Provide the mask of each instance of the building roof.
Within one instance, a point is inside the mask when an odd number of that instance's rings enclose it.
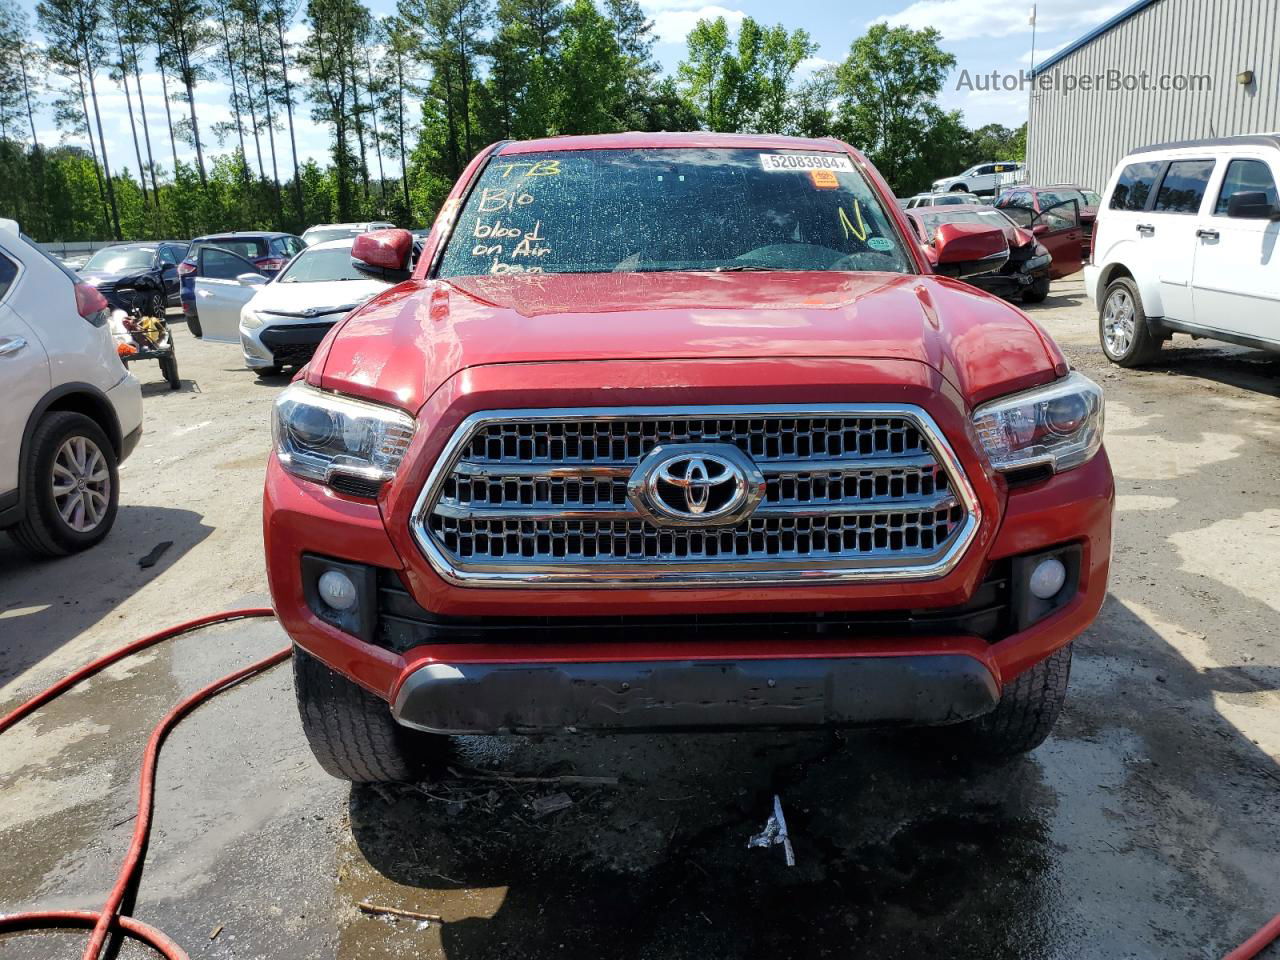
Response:
[[[1037,75],[1052,67],[1073,53],[1160,0],[1138,0],[1083,36],[1032,68],[1032,76]]]

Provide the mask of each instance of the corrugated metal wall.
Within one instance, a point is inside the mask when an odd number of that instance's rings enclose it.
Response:
[[[1076,182],[1102,191],[1117,161],[1134,148],[1167,141],[1280,130],[1280,0],[1159,0],[1051,67],[1045,74],[1097,75],[1112,69],[1135,75],[1202,74],[1211,77],[1212,89],[1175,91],[1076,91],[1065,96],[1057,91],[1038,91],[1032,96],[1027,158],[1032,183]],[[1253,86],[1239,85],[1237,75],[1247,69],[1256,74]]]

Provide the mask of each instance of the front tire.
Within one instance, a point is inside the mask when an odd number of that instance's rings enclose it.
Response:
[[[29,553],[43,557],[64,556],[93,547],[110,532],[118,511],[118,473],[116,452],[103,430],[93,420],[79,413],[60,411],[45,415],[31,436],[31,449],[21,479],[25,502],[24,516],[10,532],[15,542]]]
[[[1163,342],[1151,333],[1137,286],[1130,277],[1122,277],[1115,280],[1107,287],[1099,312],[1099,335],[1102,348],[1108,359],[1120,366],[1130,368],[1151,362],[1159,352]]]
[[[967,185],[962,183],[963,184],[956,184],[951,188],[951,192],[955,192],[962,193],[968,192]]]
[[[423,779],[433,763],[443,760],[449,749],[448,737],[414,731],[399,725],[393,718],[387,703],[336,672],[295,645],[293,649],[293,666],[296,695],[303,728],[314,756],[323,769],[333,777],[357,783],[414,782]]]
[[[155,317],[163,321],[166,315],[165,298],[162,293],[157,292],[148,296],[146,303],[146,309],[147,315]]]
[[[1005,685],[998,707],[985,715],[942,730],[950,744],[960,752],[988,759],[1007,759],[1032,750],[1042,744],[1052,730],[1065,700],[1072,656],[1072,644],[1067,644]]]

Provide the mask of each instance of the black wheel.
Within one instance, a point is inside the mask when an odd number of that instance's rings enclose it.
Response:
[[[39,422],[32,436],[30,452],[20,479],[25,502],[24,516],[9,533],[22,548],[37,556],[63,556],[89,548],[103,539],[112,527],[118,510],[118,479],[116,451],[99,425],[82,414],[61,411],[48,414]]]
[[[334,671],[295,645],[293,649],[293,666],[296,695],[303,728],[315,758],[326,772],[337,778],[359,783],[419,781],[448,756],[449,744],[447,737],[423,733],[402,727],[393,719],[388,704]]]
[[[255,375],[260,378],[266,378],[278,376],[283,372],[283,368],[281,364],[274,364],[270,366],[254,368]]]
[[[190,333],[197,338],[202,338],[202,330],[198,315],[194,312],[187,312],[184,310],[187,322],[187,326]]]
[[[1153,361],[1164,341],[1151,333],[1138,289],[1132,278],[1122,277],[1115,280],[1108,286],[1100,304],[1099,321],[1099,335],[1104,354],[1113,362],[1123,367],[1134,367]]]
[[[951,188],[951,192],[962,192],[960,193],[968,192],[967,185],[963,184],[957,184]]]
[[[1024,303],[1041,303],[1046,299],[1050,290],[1050,281],[1047,275],[1035,280],[1027,287],[1022,291],[1022,299]]]
[[[146,297],[143,314],[156,317],[162,320],[166,317],[166,303],[164,295],[160,292],[154,292]]]
[[[1000,702],[995,710],[981,717],[953,726],[940,729],[948,744],[959,752],[994,759],[1007,758],[1033,750],[1045,740],[1051,731],[1065,700],[1072,656],[1072,645],[1068,644],[1005,685]]]
[[[173,343],[170,335],[170,347],[168,355],[163,357],[159,361],[160,369],[164,378],[169,384],[172,390],[179,390],[181,385],[176,358],[176,348]]]

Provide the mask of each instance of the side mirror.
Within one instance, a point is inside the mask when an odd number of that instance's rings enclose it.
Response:
[[[1009,248],[1004,232],[1000,229],[972,223],[943,223],[938,226],[931,242],[937,258],[936,272],[942,275],[960,278],[997,271],[1003,267],[1009,258]]]
[[[1033,234],[1037,236],[1041,236],[1048,232],[1048,225],[1041,223],[1036,223],[1031,229]]]
[[[371,231],[358,235],[352,244],[352,264],[361,272],[378,278],[396,281],[408,279],[411,269],[411,257],[413,246],[413,236],[408,230],[396,228]]]
[[[267,278],[257,273],[248,272],[240,274],[236,278],[237,282],[243,286],[247,286],[251,287],[264,285],[268,282]]]
[[[1229,217],[1249,219],[1271,219],[1277,212],[1276,208],[1268,202],[1266,193],[1259,191],[1235,192],[1229,197],[1227,213]]]

